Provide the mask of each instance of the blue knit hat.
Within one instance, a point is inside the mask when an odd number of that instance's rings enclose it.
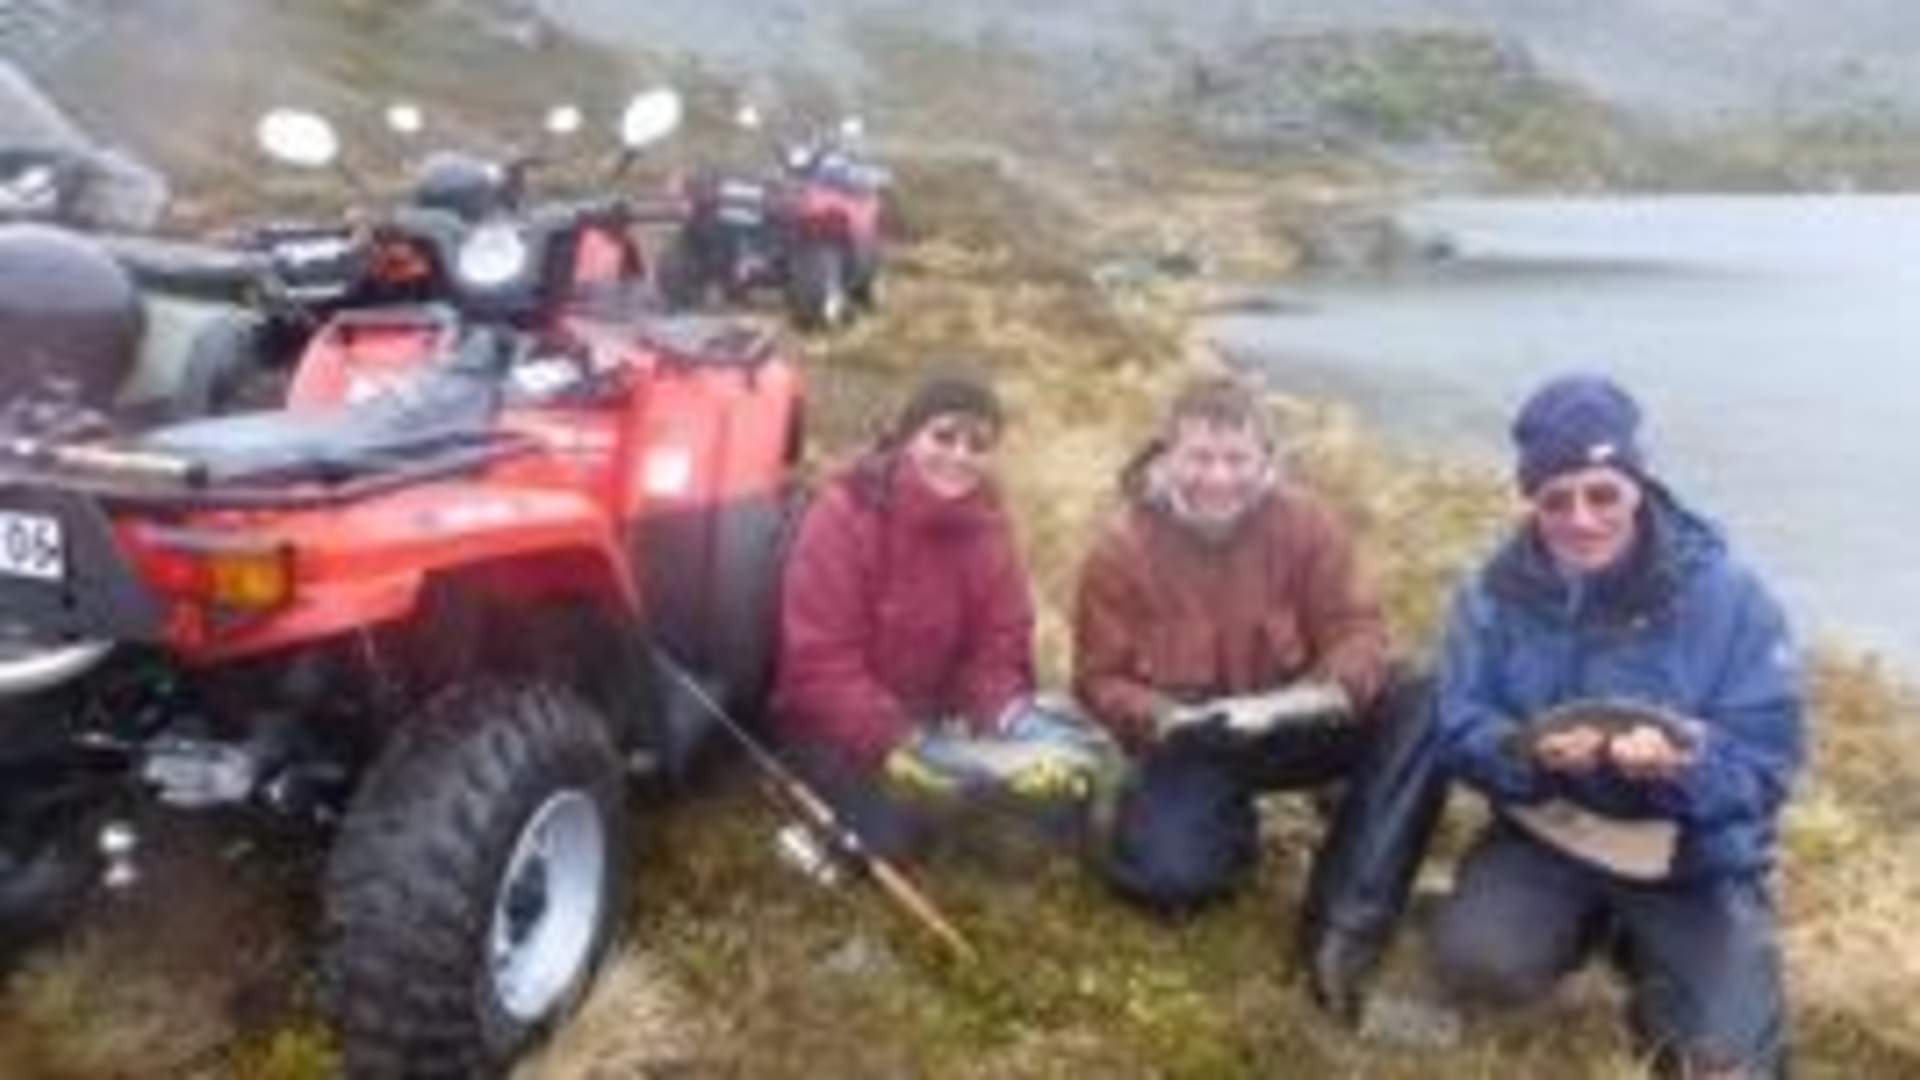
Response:
[[[1557,475],[1594,466],[1612,466],[1637,477],[1646,477],[1644,459],[1636,438],[1642,414],[1637,404],[1620,386],[1602,375],[1576,374],[1557,377],[1535,391],[1521,408],[1510,430],[1518,453],[1517,478],[1523,492],[1530,494]]]

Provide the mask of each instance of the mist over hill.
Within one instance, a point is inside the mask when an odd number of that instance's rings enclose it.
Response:
[[[881,23],[912,26],[956,40],[996,42],[1047,58],[1065,73],[1113,65],[1164,78],[1192,57],[1218,53],[1266,35],[1329,30],[1440,29],[1485,34],[1515,42],[1540,57],[1548,71],[1579,82],[1607,100],[1677,118],[1696,119],[1757,112],[1817,112],[1881,102],[1912,106],[1920,100],[1920,13],[1900,0],[1608,0],[1347,0],[1319,3],[1279,0],[1188,0],[1176,6],[1156,0],[980,0],[964,5],[927,5],[897,0],[737,0],[724,4],[671,0],[636,5],[617,0],[549,0],[532,6],[562,24],[608,40],[690,50],[726,67],[764,69],[803,63],[857,78],[865,69],[857,43],[863,27]]]
[[[1301,150],[1367,157],[1456,188],[1837,188],[1906,186],[1919,177],[1920,17],[1902,0],[1609,0],[1345,0],[1320,3],[1274,0],[981,0],[961,6],[899,0],[319,0],[0,0],[0,56],[28,69],[108,136],[161,156],[224,134],[233,110],[423,88],[475,100],[505,101],[515,87],[566,86],[556,42],[583,41],[612,62],[591,70],[661,72],[775,101],[801,90],[883,118],[882,130],[1007,143],[1026,150],[1093,144],[1116,126],[1181,128],[1207,148],[1260,153]]]

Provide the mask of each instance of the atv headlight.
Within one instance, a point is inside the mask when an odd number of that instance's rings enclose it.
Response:
[[[510,223],[482,224],[474,229],[461,245],[457,253],[456,270],[459,279],[465,284],[480,288],[497,288],[514,280],[525,270],[529,257],[528,249],[517,228]]]
[[[0,211],[23,214],[35,214],[50,213],[56,206],[58,190],[55,174],[49,166],[32,166],[0,184]]]

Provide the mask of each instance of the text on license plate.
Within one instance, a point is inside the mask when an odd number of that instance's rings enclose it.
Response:
[[[59,582],[64,577],[64,539],[60,521],[54,517],[5,511],[0,511],[0,574]]]

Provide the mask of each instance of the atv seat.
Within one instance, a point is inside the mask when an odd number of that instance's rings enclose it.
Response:
[[[276,480],[337,482],[405,466],[416,466],[440,452],[474,447],[494,437],[492,420],[500,405],[501,389],[497,377],[459,366],[438,366],[362,403],[322,409],[252,413],[161,427],[142,436],[132,448],[184,458],[193,463],[209,485]]]
[[[97,237],[113,257],[145,288],[204,299],[231,300],[241,298],[264,277],[271,263],[264,254],[213,245],[140,236],[102,234]]]

